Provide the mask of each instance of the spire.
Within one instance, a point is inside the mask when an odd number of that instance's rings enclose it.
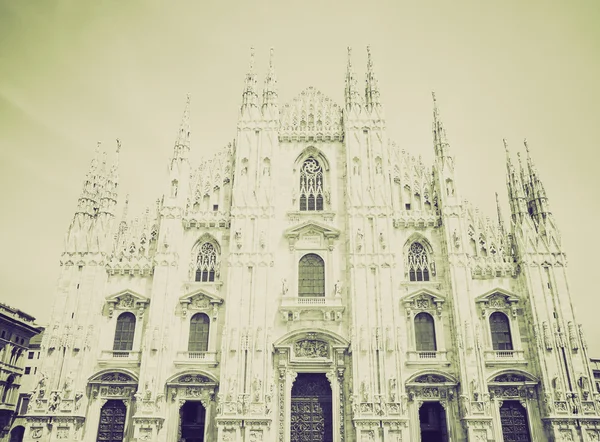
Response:
[[[448,156],[449,156],[449,144],[447,140],[446,133],[440,118],[435,92],[432,92],[433,106],[433,128],[434,146],[436,157],[442,158]]]
[[[511,210],[511,214],[513,221],[521,221],[527,213],[527,209],[522,178],[517,173],[511,161],[506,139],[503,139],[504,146],[506,154],[507,174],[507,184],[509,199]]]
[[[345,101],[346,109],[349,111],[353,109],[360,110],[362,104],[360,95],[358,91],[357,81],[355,75],[353,68],[351,59],[352,57],[352,50],[349,46],[347,49],[348,53],[347,64],[347,68],[345,84]]]
[[[111,217],[114,216],[114,209],[116,208],[118,192],[117,194],[118,180],[119,155],[121,146],[121,142],[118,138],[115,143],[117,144],[114,162],[104,180],[104,183],[100,192],[100,212],[109,214]],[[103,164],[102,169],[105,170],[106,156],[106,152],[103,155]]]
[[[275,72],[273,63],[274,59],[274,49],[270,47],[269,70],[265,82],[263,91],[263,95],[262,104],[263,108],[276,107],[278,106],[278,101],[277,80]]]
[[[544,219],[550,212],[545,190],[542,182],[539,177],[539,174],[531,157],[528,145],[526,138],[524,141],[524,145],[526,152],[527,169],[528,175],[526,179],[524,169],[522,173],[524,180],[527,180],[528,195],[528,204],[530,208],[530,212],[536,221],[541,221],[540,215]]]
[[[189,92],[186,96],[186,103],[179,130],[178,131],[175,144],[174,149],[173,159],[187,159],[190,149],[190,141],[191,137],[190,124],[190,96]]]
[[[256,89],[256,85],[257,81],[255,72],[254,71],[254,49],[252,46],[251,49],[249,70],[246,76],[242,104],[241,108],[242,112],[246,109],[253,108],[257,108],[258,97]]]
[[[101,151],[100,149],[101,143],[99,140],[96,145],[94,156],[91,162],[85,178],[82,190],[79,197],[76,213],[85,214],[94,217],[98,211],[100,201],[99,201],[101,186],[101,169],[100,164]]]
[[[375,74],[371,55],[370,46],[367,46],[367,54],[368,58],[367,65],[366,91],[366,105],[367,109],[371,110],[374,108],[381,108],[380,97],[380,93],[379,89],[378,80]]]
[[[503,239],[505,235],[505,229],[504,222],[501,210],[498,193],[496,191],[495,195],[496,199],[497,211],[498,221],[498,225]]]

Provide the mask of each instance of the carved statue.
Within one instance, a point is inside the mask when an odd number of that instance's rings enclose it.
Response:
[[[70,396],[72,391],[73,379],[73,372],[68,372],[70,373],[66,376],[65,381],[63,387],[63,398],[66,399],[70,399]]]
[[[394,403],[395,401],[396,403],[396,387],[397,383],[396,378],[392,377],[393,378],[390,378],[388,383],[389,389],[390,402]]]
[[[363,403],[371,401],[370,400],[370,387],[368,382],[364,380],[361,383],[361,399]]]
[[[340,297],[342,294],[342,285],[340,281],[338,280],[337,280],[334,287],[335,295],[336,297]]]
[[[253,398],[254,402],[258,402],[260,401],[262,382],[257,373],[257,376],[256,374],[252,383],[253,394]]]
[[[289,288],[288,290],[288,285],[287,280],[288,279],[284,278],[282,280],[282,294],[283,296],[287,295]]]

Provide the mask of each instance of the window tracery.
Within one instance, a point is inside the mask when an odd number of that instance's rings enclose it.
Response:
[[[300,169],[300,211],[322,211],[324,208],[323,204],[324,198],[323,180],[324,176],[322,167],[316,159],[312,156],[311,156],[305,160]]]
[[[213,282],[219,278],[219,255],[215,245],[208,241],[202,244],[199,250],[196,263],[196,268],[195,281],[200,282]]]
[[[427,252],[422,244],[418,242],[413,242],[408,250],[407,263],[409,281],[430,281],[430,275],[434,275],[432,263],[431,263]]]

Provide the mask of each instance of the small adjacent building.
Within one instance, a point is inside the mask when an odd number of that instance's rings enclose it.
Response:
[[[42,331],[34,323],[34,317],[16,308],[0,303],[0,440],[20,441],[24,431],[24,427],[16,428],[14,436],[10,431],[10,439],[8,439],[11,426],[18,411],[17,406],[19,402],[19,392],[26,381],[25,368],[29,355],[29,348],[31,340]],[[37,354],[39,352],[39,344]]]

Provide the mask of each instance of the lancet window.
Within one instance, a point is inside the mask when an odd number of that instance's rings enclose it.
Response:
[[[135,315],[129,312],[124,312],[118,318],[115,333],[113,350],[118,351],[128,351],[132,350],[133,346],[134,337],[136,321]]]
[[[204,352],[208,351],[209,326],[210,322],[209,317],[203,313],[197,313],[191,317],[188,345],[188,351],[193,352]]]
[[[409,279],[411,281],[430,281],[430,261],[424,246],[418,242],[413,242],[410,247],[408,253],[408,260],[407,260]]]
[[[437,351],[434,320],[430,313],[422,312],[415,316],[414,320],[415,330],[416,350],[420,352],[432,352]]]
[[[300,211],[322,211],[324,208],[324,179],[323,168],[313,156],[311,156],[305,160],[300,169],[300,196],[299,200],[300,204]]]
[[[218,279],[219,273],[219,255],[217,249],[213,243],[207,241],[202,244],[197,257],[195,281],[202,282],[213,282]]]
[[[307,254],[300,259],[299,266],[298,295],[301,297],[320,297],[325,296],[325,276],[324,262],[322,258],[315,254]]]
[[[495,312],[490,315],[489,320],[492,340],[493,350],[499,351],[506,350],[513,350],[512,338],[511,336],[509,319],[503,312]]]

